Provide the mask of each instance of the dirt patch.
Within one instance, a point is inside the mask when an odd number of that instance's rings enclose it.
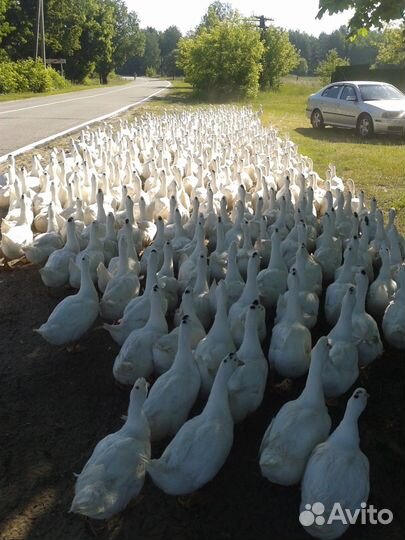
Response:
[[[0,268],[1,309],[0,314],[0,401],[1,447],[0,494],[0,539],[5,540],[39,539],[44,540],[136,539],[217,540],[303,540],[309,537],[298,523],[299,487],[285,488],[271,484],[261,477],[258,462],[258,448],[264,432],[271,418],[285,401],[296,398],[305,381],[297,381],[289,394],[279,395],[268,391],[260,409],[236,429],[233,449],[220,474],[199,492],[190,507],[181,505],[177,498],[164,495],[148,478],[140,501],[106,523],[91,521],[68,513],[74,486],[73,472],[79,472],[100,439],[121,425],[120,416],[126,412],[129,392],[115,386],[111,371],[112,363],[118,348],[97,323],[82,342],[86,350],[75,355],[51,346],[32,330],[45,321],[53,308],[69,291],[62,289],[58,298],[49,296],[40,279],[37,268],[30,266],[8,271]],[[404,461],[403,429],[404,423],[404,357],[388,349],[383,357],[372,365],[360,381],[372,395],[360,421],[361,447],[370,460],[371,488],[369,503],[379,508],[390,508],[394,513],[394,522],[390,526],[362,525],[351,527],[345,538],[349,540],[403,539]],[[330,410],[334,427],[342,416],[346,401],[346,395]],[[152,448],[155,456],[161,455],[163,444]],[[326,330],[318,327],[317,334]]]

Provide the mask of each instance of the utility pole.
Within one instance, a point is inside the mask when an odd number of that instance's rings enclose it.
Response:
[[[41,35],[41,53],[42,61],[46,67],[45,35],[44,14],[44,9],[43,0],[38,0],[37,20],[36,33],[36,37],[35,60],[40,56],[39,51],[39,45],[40,33]]]
[[[253,23],[258,24],[257,25],[261,32],[262,38],[264,33],[267,28],[266,22],[268,21],[272,21],[275,19],[265,17],[264,15],[258,16],[252,15],[248,20]]]

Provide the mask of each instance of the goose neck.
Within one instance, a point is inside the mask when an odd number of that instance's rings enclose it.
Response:
[[[365,313],[365,306],[366,298],[368,287],[368,278],[364,270],[357,274],[356,279],[356,301],[355,305],[354,312],[358,314],[362,314]]]
[[[251,256],[249,260],[247,272],[247,278],[240,300],[245,303],[249,303],[249,304],[258,298],[257,279],[257,265],[255,257]]]
[[[216,376],[206,405],[202,414],[209,417],[211,416],[224,415],[231,417],[227,384],[230,377],[229,373],[224,369],[224,365],[221,364]]]
[[[76,253],[78,253],[80,249],[79,244],[76,233],[74,221],[72,221],[67,223],[67,239],[65,247],[67,249]]]
[[[222,253],[226,251],[225,240],[225,236],[224,227],[221,219],[219,217],[218,220],[216,230],[216,250],[214,250],[218,253]]]
[[[150,297],[150,313],[149,318],[147,324],[147,328],[159,331],[163,330],[167,332],[167,323],[163,312],[161,295],[159,290],[155,291],[153,290]]]
[[[305,387],[300,397],[306,402],[311,403],[320,404],[324,405],[324,396],[322,380],[321,376],[324,363],[322,357],[316,354],[311,354],[311,361]]]
[[[89,264],[87,260],[85,264],[82,261],[81,270],[81,280],[79,292],[80,297],[88,297],[86,298],[92,297],[98,301],[98,295],[93,282],[91,278]]]
[[[352,311],[353,305],[349,298],[349,295],[346,293],[342,303],[342,308],[337,322],[331,333],[335,341],[339,341],[352,342]]]
[[[286,310],[285,315],[287,321],[294,322],[300,322],[302,317],[302,313],[299,301],[298,276],[293,276],[292,282],[288,294]]]
[[[258,334],[257,321],[257,307],[253,308],[249,307],[246,315],[245,322],[244,334],[243,338],[242,343],[238,351],[238,355],[242,358],[248,357],[252,357],[252,352],[261,350],[261,345]]]

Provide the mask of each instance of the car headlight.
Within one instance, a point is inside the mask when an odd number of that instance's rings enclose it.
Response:
[[[385,111],[387,112],[383,112],[381,116],[384,118],[390,119],[402,117],[404,116],[404,113],[401,111]]]

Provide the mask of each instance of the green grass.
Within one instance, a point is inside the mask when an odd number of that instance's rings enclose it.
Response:
[[[109,80],[108,85],[103,85],[96,81],[91,80],[85,84],[73,84],[63,89],[58,89],[43,93],[27,92],[4,94],[0,94],[0,102],[12,101],[26,99],[34,97],[46,96],[69,93],[85,90],[98,88],[102,88],[126,84],[130,81],[118,77],[114,77]]]
[[[334,163],[337,168],[337,174],[345,179],[353,178],[357,190],[363,189],[369,199],[375,195],[383,211],[395,206],[398,212],[398,222],[401,230],[405,230],[405,141],[399,138],[378,136],[368,141],[361,141],[353,131],[332,128],[316,131],[312,128],[305,112],[308,95],[322,87],[317,78],[297,78],[289,76],[279,91],[260,92],[258,97],[250,102],[255,108],[261,105],[263,109],[262,120],[266,126],[270,124],[278,129],[281,134],[287,134],[292,141],[298,145],[300,153],[311,157],[314,163],[314,168],[323,179],[328,163]],[[170,110],[179,106],[207,105],[192,94],[190,86],[176,79],[170,92],[153,100],[147,107],[156,111],[163,109]]]

